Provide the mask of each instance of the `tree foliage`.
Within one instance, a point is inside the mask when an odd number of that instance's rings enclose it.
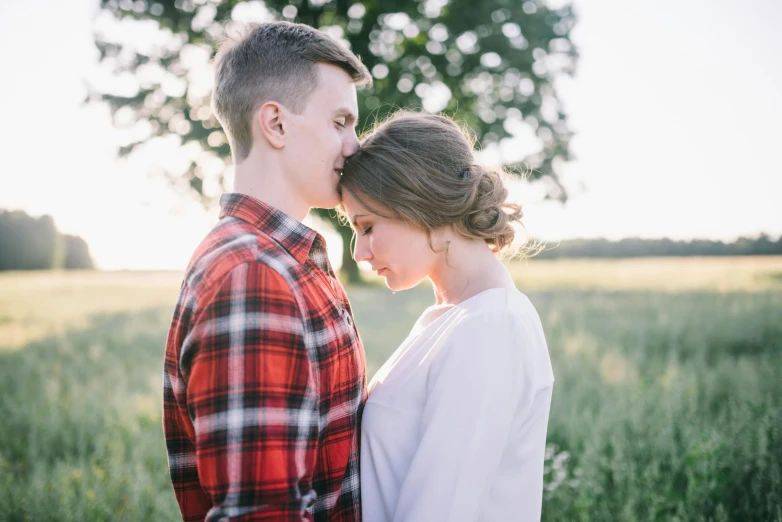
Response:
[[[62,237],[65,252],[63,262],[63,268],[67,270],[72,269],[94,269],[94,264],[90,254],[88,245],[84,239],[78,236],[70,235],[63,235]]]
[[[79,237],[60,234],[52,217],[48,215],[33,217],[20,210],[0,210],[0,270],[25,270],[72,269],[93,269],[93,263],[86,242]]]
[[[555,258],[621,258],[665,256],[669,257],[700,256],[741,256],[764,255],[782,255],[782,235],[775,241],[764,233],[756,238],[741,237],[730,243],[714,240],[697,239],[689,241],[677,241],[666,238],[658,239],[626,238],[616,241],[604,239],[572,239],[549,245],[535,257],[550,259]]]
[[[568,160],[571,133],[555,87],[555,79],[573,72],[578,55],[569,37],[576,19],[570,5],[551,9],[541,0],[514,1],[508,0],[367,0],[355,3],[345,0],[311,0],[239,2],[235,0],[102,0],[95,38],[103,67],[123,81],[118,86],[93,85],[89,99],[108,102],[115,117],[115,124],[128,132],[119,153],[128,154],[155,137],[175,136],[186,149],[187,168],[165,173],[177,187],[197,193],[207,205],[226,189],[225,175],[229,167],[230,147],[209,107],[211,72],[208,64],[217,43],[241,22],[280,19],[309,24],[345,41],[373,73],[375,85],[359,95],[359,108],[364,127],[398,107],[419,108],[432,112],[442,111],[466,123],[485,148],[515,135],[528,137],[507,162],[524,167],[534,178],[546,181],[548,197],[565,201],[566,193],[557,174],[557,165]]]

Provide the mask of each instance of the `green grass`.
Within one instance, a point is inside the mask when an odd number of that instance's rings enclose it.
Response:
[[[716,260],[550,261],[513,265],[518,286],[529,295],[543,319],[557,380],[551,414],[543,520],[701,520],[782,521],[782,309],[782,258],[740,258]],[[161,425],[161,370],[165,335],[181,275],[173,273],[12,273],[0,275],[0,467],[0,521],[177,520],[178,511],[168,477]],[[424,287],[397,294],[371,284],[348,289],[364,343],[371,376],[404,337],[421,310],[432,302],[431,291]]]

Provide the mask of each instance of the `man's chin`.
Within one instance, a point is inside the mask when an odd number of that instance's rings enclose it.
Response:
[[[322,209],[333,209],[338,206],[341,202],[338,197],[331,201],[323,201],[312,205],[311,208]]]
[[[324,195],[311,205],[312,208],[332,209],[339,205],[341,201],[339,197],[335,188],[332,194]]]

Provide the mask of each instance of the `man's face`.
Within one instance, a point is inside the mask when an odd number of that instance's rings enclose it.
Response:
[[[349,75],[338,67],[326,64],[317,64],[319,76],[318,86],[310,96],[305,109],[300,115],[290,114],[290,136],[285,145],[285,169],[292,183],[292,188],[307,206],[320,208],[332,208],[339,203],[337,187],[345,160],[358,150],[359,145],[355,130],[358,116],[356,89]]]

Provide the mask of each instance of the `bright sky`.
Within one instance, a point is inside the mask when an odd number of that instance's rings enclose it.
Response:
[[[782,136],[782,4],[775,0],[701,0],[675,1],[579,0],[575,3],[580,19],[572,38],[582,53],[576,78],[562,82],[559,87],[576,136],[571,145],[576,159],[565,168],[564,178],[569,187],[583,186],[565,207],[539,202],[540,188],[521,186],[513,191],[526,204],[527,228],[532,235],[551,240],[572,237],[651,237],[732,239],[741,235],[782,234],[782,170],[776,147]],[[21,208],[34,215],[51,214],[62,231],[84,236],[99,267],[106,269],[182,269],[196,245],[216,217],[179,200],[163,181],[148,178],[148,164],[123,165],[114,159],[113,132],[107,110],[79,105],[85,94],[82,79],[98,60],[90,32],[96,0],[5,0],[0,5],[0,70],[4,71],[0,92],[0,111],[5,123],[0,130],[0,208]],[[340,252],[332,241],[332,253]]]

